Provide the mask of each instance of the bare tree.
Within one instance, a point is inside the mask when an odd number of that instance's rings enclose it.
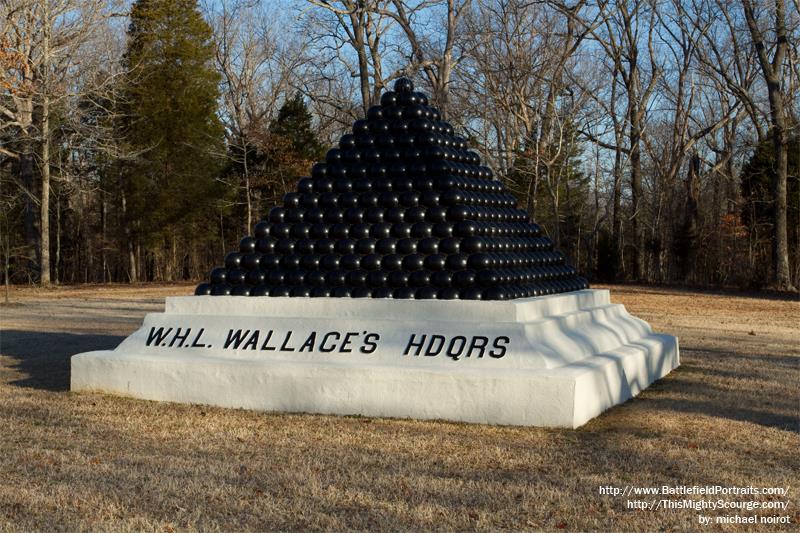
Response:
[[[774,230],[772,255],[773,269],[773,282],[778,290],[794,290],[790,275],[788,253],[787,210],[788,142],[789,128],[784,104],[789,95],[784,93],[785,60],[789,46],[789,38],[785,0],[773,0],[773,24],[763,21],[766,16],[763,10],[756,11],[752,0],[742,0],[745,19],[767,89],[770,114],[770,135],[773,146],[775,162],[775,171],[772,184],[774,220]],[[774,44],[768,42],[767,31],[773,36]],[[771,47],[772,58],[769,57]]]
[[[70,78],[78,67],[79,50],[90,42],[97,24],[107,16],[107,3],[99,0],[3,0],[0,4],[0,18],[5,20],[9,30],[4,37],[11,56],[10,68],[0,69],[0,80],[5,94],[0,109],[5,119],[0,129],[14,127],[19,133],[19,147],[14,151],[3,148],[5,154],[19,159],[20,179],[26,197],[25,220],[29,241],[37,247],[37,257],[41,284],[46,285],[51,282],[50,230],[51,114],[52,107],[72,94]],[[40,180],[36,183],[35,172],[38,165]],[[35,212],[37,202],[39,217],[36,221]],[[34,120],[34,112],[38,110],[38,120]]]

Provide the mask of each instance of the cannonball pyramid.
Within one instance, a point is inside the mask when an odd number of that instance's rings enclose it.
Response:
[[[501,300],[547,295],[585,289],[588,285],[542,232],[493,173],[441,117],[423,93],[415,92],[411,81],[401,77],[381,98],[381,105],[369,108],[367,119],[354,121],[352,132],[341,137],[338,147],[327,152],[326,160],[312,166],[311,176],[299,179],[297,191],[285,194],[282,206],[272,208],[267,219],[256,224],[253,235],[241,240],[239,251],[226,255],[225,266],[213,269],[209,282],[198,285],[195,295],[213,295]]]

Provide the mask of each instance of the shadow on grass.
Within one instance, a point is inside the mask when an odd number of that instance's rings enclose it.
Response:
[[[0,353],[17,361],[13,368],[26,377],[9,382],[14,386],[52,391],[64,391],[70,388],[70,357],[75,354],[89,351],[114,348],[123,340],[125,336],[82,334],[17,330],[3,330],[0,334]]]

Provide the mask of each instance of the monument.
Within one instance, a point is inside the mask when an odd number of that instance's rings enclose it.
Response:
[[[422,94],[404,77],[367,112],[312,171],[255,228],[192,295],[167,299],[164,313],[148,314],[142,327],[113,350],[82,353],[72,357],[71,390],[96,390],[148,399],[278,411],[438,419],[499,424],[577,427],[613,405],[626,401],[679,365],[677,338],[653,333],[648,325],[611,302],[607,290],[590,289],[500,182]]]

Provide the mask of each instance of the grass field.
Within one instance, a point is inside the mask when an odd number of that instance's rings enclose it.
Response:
[[[0,530],[132,530],[375,529],[408,530],[519,529],[675,531],[699,528],[698,515],[789,516],[793,524],[780,526],[747,526],[748,530],[796,529],[800,519],[798,474],[800,470],[800,304],[795,300],[749,295],[703,293],[629,286],[612,287],[612,298],[657,329],[680,337],[682,366],[631,401],[612,409],[576,431],[294,414],[288,415],[149,402],[95,394],[69,393],[69,356],[78,352],[112,347],[138,327],[145,312],[162,310],[164,296],[190,293],[191,286],[122,286],[13,291],[11,304],[0,305]],[[789,487],[789,497],[723,496],[730,501],[789,501],[788,510],[718,511],[628,509],[627,501],[641,498],[598,494],[604,485],[627,486],[698,485]]]

